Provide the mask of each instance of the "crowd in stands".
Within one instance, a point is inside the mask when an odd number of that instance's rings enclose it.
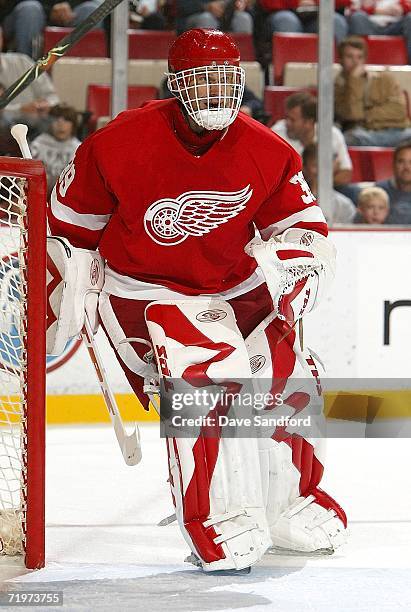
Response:
[[[389,64],[377,68],[367,63],[368,48],[373,37],[386,36],[403,37],[405,63],[411,64],[411,0],[336,0],[334,18],[337,69],[334,83],[335,123],[332,129],[332,146],[334,181],[332,223],[389,224],[411,224],[411,126],[408,94],[401,86]],[[284,34],[315,34],[318,30],[318,0],[130,0],[129,26],[131,30],[169,31],[173,36],[191,28],[218,28],[249,39],[253,55],[260,63],[268,90],[271,82],[272,41]],[[53,84],[53,75],[42,74],[0,113],[0,155],[18,154],[9,136],[10,126],[18,122],[27,123],[33,156],[43,161],[46,167],[49,189],[74,153],[82,138],[100,122],[87,122],[87,108],[75,108],[61,100]],[[104,0],[0,0],[0,95],[46,51],[42,43],[46,29],[75,27],[101,4]],[[241,110],[265,124],[293,146],[302,156],[304,174],[313,194],[318,194],[317,140],[317,102],[314,82],[281,100],[281,113],[277,107],[275,120],[271,120],[270,110],[256,91],[246,88]],[[357,146],[363,152],[369,147],[384,147],[392,151],[392,169],[386,167],[383,179],[355,183],[352,158]],[[98,24],[97,29],[108,42],[110,19]],[[157,83],[159,97],[168,97],[165,81]],[[390,52],[387,46],[386,58],[389,63]],[[409,75],[411,92],[411,66]]]
[[[248,0],[215,0],[203,2],[202,0],[176,0],[176,28],[178,32],[182,32],[188,29],[197,28],[205,28],[224,29],[224,31],[253,33],[253,24],[252,7]]]
[[[44,164],[46,169],[48,188],[50,191],[57,180],[61,172],[67,165],[72,158],[77,148],[80,144],[80,140],[76,136],[78,122],[77,113],[75,109],[67,105],[61,104],[57,104],[50,109],[49,114],[50,123],[47,131],[40,134],[31,142],[31,151],[34,158],[41,160]]]
[[[316,97],[309,93],[304,91],[290,95],[286,100],[285,107],[285,118],[279,120],[272,126],[272,130],[286,140],[301,154],[306,146],[317,141],[317,102]],[[344,137],[343,133],[336,126],[332,126],[332,137],[333,166],[334,174],[333,178],[335,186],[348,184],[351,180],[352,172],[352,163]]]
[[[311,191],[316,198],[318,198],[318,148],[316,143],[313,141],[304,148],[302,152],[303,172]],[[334,189],[332,191],[332,204],[331,209],[333,213],[332,223],[348,224],[353,222],[356,212],[356,208],[351,199]]]
[[[80,23],[101,4],[103,0],[72,0],[68,1],[54,0],[0,0],[0,22],[7,39],[12,41],[16,52],[31,56],[33,52],[33,43],[42,33],[46,25],[69,27],[75,26]]]
[[[343,40],[339,46],[339,53],[342,70],[335,80],[335,119],[342,127],[347,145],[366,146],[396,146],[400,141],[411,137],[405,98],[393,76],[387,70],[379,73],[368,74],[366,69],[367,45],[363,38],[352,36]]]

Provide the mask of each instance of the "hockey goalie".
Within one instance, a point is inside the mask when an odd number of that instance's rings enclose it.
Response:
[[[146,380],[185,379],[195,371],[205,385],[248,378],[280,380],[286,405],[295,413],[322,399],[292,390],[294,379],[319,376],[314,358],[301,347],[297,322],[318,305],[334,277],[335,251],[328,239],[325,219],[303,176],[299,154],[278,136],[240,111],[245,79],[237,46],[230,36],[219,31],[195,29],[181,34],[170,48],[168,82],[173,99],[151,102],[140,108],[123,113],[84,141],[54,187],[48,207],[51,232],[90,258],[96,250],[106,272],[97,304],[90,304],[106,333],[131,386],[145,407],[148,403]],[[269,435],[246,437],[168,436],[167,443],[171,490],[180,529],[192,552],[191,559],[205,571],[242,570],[255,564],[270,547],[298,554],[330,554],[346,540],[346,516],[340,505],[319,487],[324,467],[316,440],[277,428]]]

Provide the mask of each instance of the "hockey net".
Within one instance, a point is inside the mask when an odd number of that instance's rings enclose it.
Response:
[[[43,167],[40,162],[9,158],[0,158],[0,555],[24,555],[26,567],[32,568],[44,566],[44,463],[45,443],[44,439],[45,419],[45,284],[46,272],[45,239],[46,229],[45,212],[46,186]]]

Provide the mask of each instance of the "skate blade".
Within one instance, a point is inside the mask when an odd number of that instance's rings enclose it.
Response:
[[[199,559],[196,555],[192,554],[187,557],[183,560],[187,563],[189,563],[197,567],[201,570],[206,574],[220,576],[231,576],[246,575],[250,574],[251,570],[251,566],[238,570],[236,569],[216,570],[209,572],[205,572],[202,567],[202,565]]]
[[[298,557],[309,557],[328,556],[334,554],[334,548],[329,548],[319,549],[315,551],[297,551],[290,549],[288,549],[274,546],[269,548],[266,552],[266,554],[275,555],[300,556]]]
[[[166,526],[173,523],[173,522],[177,520],[176,515],[174,512],[173,514],[161,520],[157,525],[158,526]]]

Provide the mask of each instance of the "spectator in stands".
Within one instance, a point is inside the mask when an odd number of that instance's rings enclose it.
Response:
[[[87,18],[92,12],[102,4],[103,0],[71,0],[67,1],[55,0],[46,0],[42,2],[47,16],[47,23],[52,26],[69,27],[73,27],[77,25]]]
[[[211,2],[207,0],[176,0],[176,23],[177,33],[194,28],[207,28],[220,29],[224,31],[253,33],[253,19],[250,13],[247,11],[249,0],[212,0]]]
[[[5,129],[8,131],[13,124],[14,123],[13,118],[13,114],[5,108],[1,109],[0,110],[0,128],[4,130]],[[1,83],[0,84],[0,96],[2,96],[6,90],[5,84]]]
[[[390,201],[387,192],[379,187],[373,186],[362,189],[358,198],[358,211],[353,221],[354,223],[367,224],[403,224],[404,222],[401,216],[390,209]]]
[[[141,29],[156,30],[163,30],[166,26],[166,20],[164,16],[161,12],[160,0],[132,0],[130,4],[130,21],[133,25],[133,26]]]
[[[266,124],[270,116],[265,112],[264,107],[262,100],[255,95],[253,91],[246,87],[244,89],[243,99],[241,104],[240,111],[245,113],[264,124]]]
[[[76,135],[78,125],[77,118],[77,113],[74,108],[64,104],[60,104],[52,107],[49,114],[50,118],[50,124],[49,131],[41,134],[31,142],[31,149],[33,158],[41,160],[44,164],[46,169],[48,188],[48,192],[50,193],[57,179],[62,171],[67,165],[73,156],[80,143]]]
[[[318,0],[259,0],[260,5],[269,15],[268,20],[272,34],[279,32],[295,32],[316,33],[318,30]],[[350,0],[336,0],[336,6],[337,10],[334,14],[334,34],[338,43],[348,34],[348,24],[342,12]]]
[[[72,0],[68,1],[52,0],[0,0],[0,21],[7,41],[11,41],[12,46],[15,51],[33,57],[33,43],[42,32],[46,24],[57,26],[75,26],[82,21],[104,1],[102,0]]]
[[[285,119],[281,119],[274,124],[271,129],[278,134],[288,142],[301,154],[304,148],[311,143],[317,141],[317,101],[316,97],[307,92],[297,92],[286,99]],[[333,126],[332,131],[332,146],[334,158],[334,185],[338,186],[350,183],[352,172],[352,164],[343,135],[339,129]]]
[[[333,223],[343,223],[347,224],[352,222],[356,213],[356,209],[352,201],[344,195],[334,190],[332,191],[332,212],[327,221]],[[314,196],[318,196],[318,164],[317,160],[318,150],[316,143],[311,143],[306,146],[302,152],[303,172],[305,178]]]
[[[46,23],[46,18],[43,6],[44,2],[37,0],[0,0],[0,24],[3,28],[5,37],[8,42],[8,46],[13,48],[18,53],[22,53],[32,57],[33,54],[33,40],[40,35]]]
[[[411,138],[411,130],[407,116],[406,104],[404,95],[398,84],[389,72],[368,73],[365,65],[367,54],[367,44],[363,38],[352,36],[341,42],[339,46],[339,53],[342,70],[335,80],[335,117],[342,127],[347,145],[380,146],[395,146],[404,139]]]
[[[49,75],[44,73],[29,85],[15,98],[6,107],[7,111],[12,117],[14,123],[23,122],[29,126],[29,136],[33,137],[39,133],[46,130],[48,126],[48,114],[51,107],[59,102],[59,100]],[[11,85],[29,69],[33,66],[33,61],[27,56],[22,54],[9,52],[7,53],[2,52],[3,46],[2,32],[0,27],[0,81],[7,88]]]
[[[350,34],[359,35],[400,35],[405,38],[407,47],[409,61],[411,64],[411,3],[406,0],[372,0],[351,0],[351,5],[347,11],[349,28]]]
[[[18,156],[20,153],[19,146],[16,147],[17,143],[11,135],[10,128],[13,124],[13,118],[12,114],[8,112],[6,107],[6,109],[0,109],[0,156]],[[4,85],[0,83],[0,97],[4,93],[6,89]]]
[[[411,223],[411,141],[404,141],[394,150],[393,167],[393,177],[388,179],[383,180],[376,183],[377,186],[385,190],[390,200],[393,209],[397,212],[404,218],[406,223]]]

